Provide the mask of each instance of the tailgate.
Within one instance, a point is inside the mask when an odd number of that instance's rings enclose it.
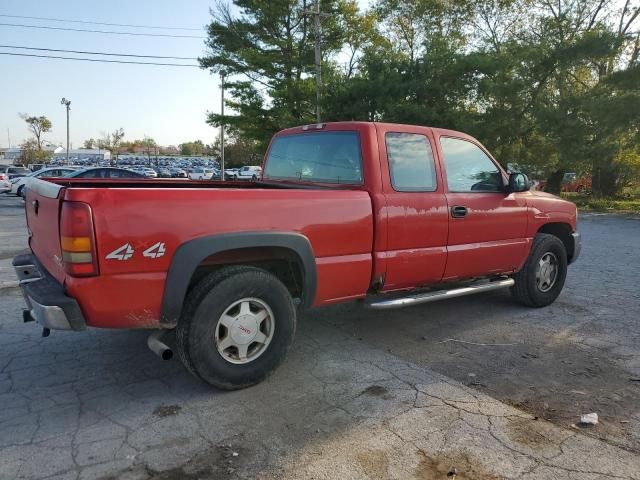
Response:
[[[62,264],[62,257],[60,244],[59,225],[60,208],[64,194],[64,188],[55,184],[34,178],[27,188],[25,206],[29,236],[29,246],[38,259],[52,276],[62,283],[65,277],[65,273]]]

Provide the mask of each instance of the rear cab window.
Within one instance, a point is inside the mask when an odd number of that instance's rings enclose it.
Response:
[[[273,141],[265,163],[263,179],[304,181],[320,183],[339,184],[363,184],[362,158],[359,133],[352,131],[324,131],[285,135],[276,137]]]
[[[392,186],[395,191],[402,192],[431,192],[437,189],[435,162],[431,146],[427,137],[423,134],[411,133],[388,132],[385,136],[385,140]]]

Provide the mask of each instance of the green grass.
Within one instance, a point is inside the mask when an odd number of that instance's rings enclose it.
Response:
[[[579,209],[584,210],[611,211],[623,211],[640,213],[640,198],[594,198],[589,195],[570,193],[561,193],[562,197],[575,203]]]

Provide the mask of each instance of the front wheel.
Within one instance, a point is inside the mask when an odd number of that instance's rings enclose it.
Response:
[[[189,293],[182,317],[177,327],[176,336],[178,353],[185,366],[191,373],[213,386],[227,390],[239,389],[258,383],[267,377],[283,360],[293,340],[296,322],[296,310],[290,293],[278,278],[266,271],[253,267],[236,266],[224,268],[207,276]]]
[[[515,284],[512,288],[512,293],[519,302],[527,306],[536,307],[544,307],[554,302],[561,292],[564,285],[567,273],[567,254],[564,244],[558,237],[548,234],[537,234],[534,239],[529,256],[521,270],[514,276]]]

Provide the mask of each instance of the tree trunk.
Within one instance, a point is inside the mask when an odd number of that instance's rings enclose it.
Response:
[[[564,175],[564,171],[560,170],[555,171],[548,177],[547,182],[545,187],[545,191],[556,195],[560,194],[562,186],[562,182]]]
[[[618,173],[612,165],[606,166],[599,165],[593,169],[592,184],[592,193],[594,197],[611,197],[617,195],[619,191]]]

